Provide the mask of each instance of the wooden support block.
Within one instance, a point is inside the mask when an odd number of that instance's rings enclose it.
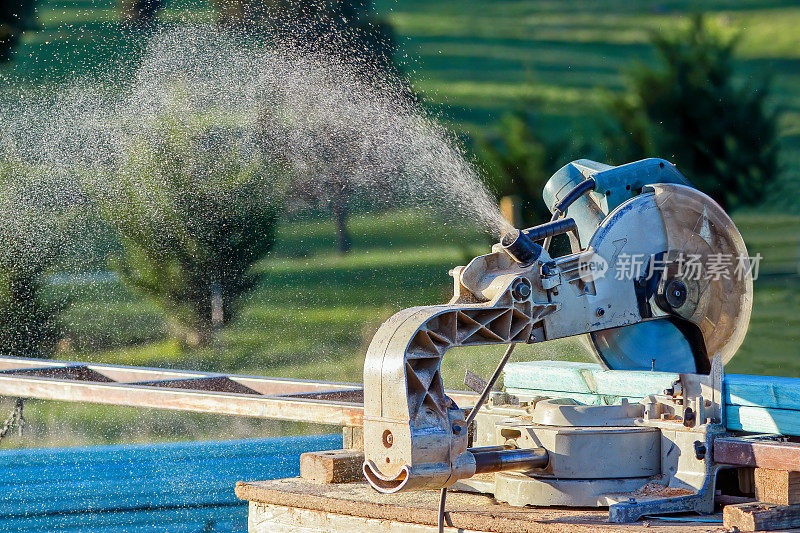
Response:
[[[300,474],[302,478],[310,482],[319,484],[332,483],[346,483],[363,479],[362,468],[364,457],[363,450],[342,449],[325,451],[303,453],[300,458]]]
[[[735,528],[739,531],[747,532],[758,531],[772,531],[800,527],[800,505],[785,506],[760,502],[756,502],[725,506],[723,512],[723,518],[724,526],[730,530]]]
[[[755,468],[754,473],[755,493],[756,499],[762,502],[784,505],[790,505],[800,503],[800,472],[794,471],[775,470],[764,468]]]
[[[364,450],[363,437],[363,427],[342,427],[343,435],[343,449],[359,450]]]

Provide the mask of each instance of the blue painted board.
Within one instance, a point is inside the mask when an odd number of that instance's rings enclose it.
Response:
[[[800,410],[800,379],[796,378],[746,375],[729,374],[725,375],[726,392],[726,403],[730,405],[751,406],[785,409]]]
[[[531,362],[507,363],[504,374],[504,384],[506,388],[545,390],[564,392],[632,397],[640,398],[652,393],[659,393],[673,384],[679,377],[678,373],[642,371],[606,371],[597,363],[553,361],[535,361]]]
[[[726,406],[726,424],[728,429],[759,433],[766,433],[796,436],[800,435],[800,412],[793,410],[744,406]]]
[[[531,398],[535,397],[550,398],[566,398],[573,399],[580,403],[587,405],[615,405],[621,403],[622,399],[625,398],[634,403],[639,402],[642,398],[632,397],[627,397],[612,395],[604,395],[585,393],[566,392],[536,389],[527,389],[506,387],[505,391],[514,395]]]
[[[604,370],[599,364],[555,361],[511,362],[505,367],[504,384],[507,389],[549,391],[635,398],[642,398],[650,394],[660,393],[678,379],[679,374],[667,372]],[[770,408],[800,410],[800,379],[796,378],[725,374],[726,404]]]
[[[678,378],[678,374],[659,372],[625,371],[608,371],[593,363],[571,363],[555,361],[508,363],[504,377],[506,391],[519,396],[571,398],[582,403],[592,405],[612,405],[621,402],[623,397],[635,402],[650,394],[659,393],[669,386]],[[794,378],[729,374],[725,376],[726,422],[728,429],[759,433],[779,433],[785,435],[800,435],[800,379]]]

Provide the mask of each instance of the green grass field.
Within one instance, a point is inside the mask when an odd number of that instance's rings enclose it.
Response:
[[[519,1],[379,0],[377,8],[394,24],[408,58],[407,71],[435,109],[457,129],[469,133],[481,130],[525,99],[534,98],[540,106],[543,131],[558,137],[574,132],[590,136],[597,107],[605,92],[621,88],[620,70],[636,61],[651,61],[647,32],[675,28],[691,10],[708,11],[723,27],[742,32],[741,80],[772,76],[774,88],[771,103],[781,110],[785,169],[769,210],[734,215],[752,253],[763,254],[750,331],[743,347],[727,369],[732,372],[800,376],[800,278],[797,273],[800,250],[800,216],[787,213],[800,211],[800,38],[800,6],[790,1],[747,0],[692,2],[681,0],[640,2],[568,0]],[[324,220],[282,225],[274,252],[256,268],[264,274],[262,283],[214,348],[183,353],[167,339],[157,307],[131,294],[115,280],[93,278],[63,282],[50,288],[52,294],[68,293],[73,301],[64,316],[70,342],[59,358],[360,382],[363,353],[378,324],[405,306],[443,302],[451,296],[449,269],[490,248],[488,239],[474,229],[441,226],[417,212],[394,212],[353,218],[354,251],[345,257],[336,254],[333,224]],[[20,73],[48,80],[81,75],[95,68],[128,69],[140,54],[144,36],[120,32],[111,0],[43,0],[38,11],[42,30],[26,35],[13,66]],[[106,407],[30,402],[27,409],[30,431],[17,445],[139,441],[157,439],[252,436],[317,429],[288,424]],[[459,389],[465,368],[487,376],[502,348],[454,351],[444,359],[446,385]],[[576,342],[519,348],[515,359],[583,357]],[[205,1],[172,1],[164,18],[175,21],[186,13],[197,19],[211,18]]]

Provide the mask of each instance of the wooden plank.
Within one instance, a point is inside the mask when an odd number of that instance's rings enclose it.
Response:
[[[512,388],[507,387],[505,392],[524,398],[533,398],[537,397],[544,398],[566,398],[573,399],[581,403],[588,405],[613,405],[621,403],[622,397],[618,396],[604,395],[585,393],[565,392],[561,392],[549,390]],[[630,397],[626,398],[631,402],[638,402],[642,398]]]
[[[198,377],[190,378],[166,379],[134,382],[136,385],[195,390],[233,393],[238,394],[261,394],[256,391],[236,381],[232,380],[226,376],[222,375],[218,376]]]
[[[115,381],[101,373],[94,370],[83,364],[71,364],[73,365],[52,366],[21,368],[6,370],[0,370],[0,373],[7,374],[25,375],[72,380],[90,381],[99,382],[110,382]]]
[[[679,373],[643,371],[609,371],[594,363],[581,363],[561,361],[510,362],[505,368],[504,383],[507,388],[545,390],[574,393],[607,395],[612,396],[642,398],[648,395],[662,393],[664,389],[669,388],[679,377]]]
[[[509,362],[504,373],[504,383],[507,389],[545,390],[562,392],[640,398],[661,392],[679,378],[678,373],[640,371],[604,370],[599,364],[559,361]],[[800,410],[800,378],[777,377],[728,374],[725,378],[726,404],[731,405]]]
[[[728,429],[733,430],[760,433],[778,434],[790,436],[800,435],[800,412],[793,410],[744,406],[730,406],[726,407],[726,424]]]
[[[635,403],[647,395],[660,393],[678,378],[678,374],[662,372],[632,371],[605,371],[598,364],[555,361],[537,361],[535,362],[509,363],[505,372],[504,381],[507,392],[517,395],[568,398],[590,405],[603,405],[618,404],[624,397]],[[800,435],[800,379],[775,377],[735,375],[725,376],[727,429],[760,433],[775,433],[785,435]]]
[[[213,413],[260,418],[269,418],[345,426],[362,426],[363,406],[359,404],[311,399],[175,389],[163,387],[142,386],[125,383],[104,383],[21,376],[10,374],[0,374],[0,390],[4,395],[17,397],[155,408]]]
[[[726,425],[729,430],[794,436],[800,436],[800,411],[743,406],[726,406]],[[619,396],[568,392],[534,389],[506,388],[507,392],[522,397],[569,398],[588,405],[610,405],[619,404],[623,398]],[[632,397],[626,397],[631,402],[638,402],[642,398]]]
[[[303,453],[300,457],[300,476],[307,481],[318,484],[333,483],[346,483],[363,479],[362,468],[364,460],[364,454],[363,450],[342,449],[338,450],[316,451]]]
[[[248,533],[415,533],[437,533],[438,528],[432,525],[377,519],[323,511],[251,502],[249,506]],[[444,526],[443,533],[491,533],[487,531],[468,530],[461,528],[453,528]]]
[[[750,532],[757,531],[772,531],[800,527],[800,505],[792,505],[788,506],[759,502],[729,505],[724,508],[723,515],[723,525],[730,530],[734,530]]]
[[[342,444],[343,448],[357,450],[364,450],[363,433],[363,428],[353,427],[342,427]]]
[[[42,369],[46,367],[65,367],[84,366],[93,371],[101,374],[114,381],[121,382],[136,382],[172,379],[219,377],[220,373],[210,373],[204,372],[102,364],[90,364],[51,360],[4,356],[0,358],[0,371],[8,371],[12,374],[28,369]],[[337,390],[358,388],[359,384],[257,376],[245,375],[225,374],[231,380],[236,381],[264,395],[288,394],[302,392]]]
[[[796,471],[779,470],[763,468],[756,468],[754,471],[755,493],[756,499],[761,502],[785,505],[790,505],[800,503],[800,472]]]
[[[595,393],[596,391],[587,381],[586,376],[593,372],[602,370],[599,364],[593,363],[558,361],[549,361],[522,362],[512,362],[507,364],[504,371],[504,385],[508,388],[516,388],[546,390],[554,390],[577,393]]]
[[[741,437],[721,437],[714,440],[713,448],[713,459],[716,463],[783,470],[800,470],[800,444],[770,440]]]
[[[359,521],[342,524],[337,520],[340,515],[360,518],[365,525],[360,531],[399,533],[407,531],[436,531],[438,513],[439,491],[421,491],[380,494],[365,482],[325,485],[312,484],[301,479],[283,479],[263,482],[236,483],[236,495],[251,502],[251,511],[269,511],[269,507],[278,506],[268,514],[260,512],[251,515],[251,524],[260,525],[252,530],[266,533],[297,531],[301,522],[305,531],[359,531],[355,526]],[[607,509],[586,508],[572,509],[555,507],[539,508],[514,507],[497,501],[491,495],[454,491],[447,494],[446,522],[451,528],[446,531],[455,533],[459,531],[490,531],[496,533],[583,533],[612,532],[647,533],[655,530],[661,533],[679,533],[720,532],[720,524],[673,522],[640,522],[629,524],[609,523]],[[315,511],[311,514],[304,514],[287,526],[277,527],[273,519],[281,513],[296,513],[299,510]]]
[[[730,405],[750,406],[796,410],[800,410],[800,379],[796,378],[746,375],[730,374],[725,376],[726,392],[726,403]]]

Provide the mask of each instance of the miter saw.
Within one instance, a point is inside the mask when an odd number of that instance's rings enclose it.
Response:
[[[728,215],[710,198],[693,187],[671,163],[657,158],[614,167],[583,159],[562,167],[546,184],[543,197],[553,215],[550,222],[528,229],[509,231],[489,254],[476,257],[468,265],[453,269],[454,295],[448,304],[408,308],[396,314],[381,326],[368,348],[364,371],[364,474],[373,487],[383,493],[449,487],[490,493],[513,505],[609,506],[611,521],[628,522],[647,514],[683,511],[712,512],[716,469],[710,453],[714,439],[725,431],[722,368],[744,340],[752,305],[752,277],[744,242]],[[612,370],[657,370],[681,373],[674,385],[637,403],[601,406],[582,405],[572,400],[509,397],[495,393],[488,406],[481,407],[509,354],[510,349],[472,412],[460,408],[444,392],[439,363],[448,348],[492,344],[536,343],[582,335],[598,362]],[[567,234],[572,252],[555,258],[549,252],[551,238]],[[721,272],[719,257],[730,269]]]

